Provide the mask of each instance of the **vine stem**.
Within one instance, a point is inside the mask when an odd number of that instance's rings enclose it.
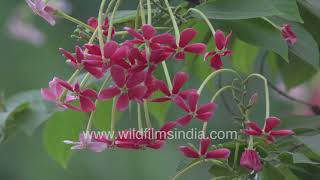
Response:
[[[177,180],[178,178],[189,170],[198,165],[204,162],[204,160],[200,160],[198,161],[193,163],[189,165],[185,168],[177,173],[174,177],[171,178],[171,180]]]
[[[197,92],[198,92],[199,96],[201,94],[204,88],[209,81],[216,76],[221,73],[226,72],[232,73],[234,74],[241,79],[241,76],[235,71],[231,69],[220,69],[218,70],[213,72],[209,75],[207,77],[200,86]]]
[[[104,58],[104,53],[103,49],[104,47],[103,32],[102,26],[103,24],[103,10],[106,3],[106,0],[102,0],[100,6],[98,16],[98,27],[97,25],[98,33],[98,37],[100,48],[101,53],[101,57]]]
[[[173,13],[169,3],[168,0],[164,0],[165,3],[171,19],[173,26],[175,34],[176,40],[176,44],[178,45],[180,41],[180,34],[179,29],[177,23],[175,19],[174,13]]]
[[[212,102],[210,103],[214,102],[217,97],[223,92],[229,89],[231,89],[234,87],[230,85],[227,86],[225,86],[220,89],[215,93],[210,102]],[[207,128],[208,122],[204,122],[203,125],[202,131],[204,132],[204,136],[206,134],[206,130]]]
[[[142,4],[144,4],[144,0],[140,0],[139,4],[140,10],[141,20],[142,24],[146,24],[145,13],[144,9],[144,5]]]
[[[115,129],[115,123],[116,109],[116,98],[113,98],[113,102],[112,105],[113,103],[112,107],[111,118],[111,122],[110,129],[111,133],[114,133]]]
[[[67,20],[83,27],[91,31],[92,32],[94,32],[95,29],[83,22],[67,14],[62,11],[57,10],[55,15],[59,17],[63,18]]]
[[[250,78],[256,77],[259,78],[264,81],[265,97],[265,102],[266,104],[265,107],[266,105],[265,109],[266,107],[265,112],[266,110],[265,114],[265,118],[268,118],[270,115],[270,108],[269,95],[268,82],[266,78],[263,75],[255,73],[250,75],[249,75],[245,81],[243,82],[247,82]]]
[[[141,132],[143,127],[142,125],[141,110],[141,106],[138,102],[137,104],[137,108],[138,120],[138,128]]]
[[[146,17],[148,17],[147,22],[150,26],[152,23],[152,9],[150,0],[147,0],[147,12],[148,16]]]
[[[164,60],[162,63],[162,64],[166,79],[169,89],[172,90],[173,86],[171,80],[169,72],[166,64]]]
[[[96,111],[97,110],[93,111],[90,115],[87,126],[86,130],[87,132],[90,131],[92,124],[92,122],[96,112]],[[101,86],[98,94],[100,94],[103,89],[108,83],[111,79],[111,76],[108,76],[104,81]],[[95,100],[95,106],[97,106],[98,102],[98,100]]]
[[[153,127],[152,126],[150,119],[148,107],[147,102],[145,99],[143,105],[144,105],[144,109],[145,117],[147,127],[149,128]]]
[[[265,17],[263,17],[261,18],[270,24],[277,29],[281,31],[281,28],[277,25],[267,18]]]
[[[215,35],[215,31],[210,21],[204,13],[199,10],[194,8],[191,8],[187,11],[189,12],[191,11],[196,13],[200,15],[201,17],[206,23],[211,31],[213,36]]]
[[[110,19],[108,30],[107,42],[111,41],[113,28],[113,24],[116,11],[118,10],[121,0],[117,0],[112,13]],[[111,0],[114,1],[109,3],[112,4],[113,4],[115,0]]]

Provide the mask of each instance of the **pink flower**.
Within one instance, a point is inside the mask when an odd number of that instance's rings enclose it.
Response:
[[[98,27],[98,22],[97,18],[93,17],[91,17],[87,20],[87,24],[91,27],[95,29]],[[109,21],[108,17],[106,17],[102,25],[102,27],[103,31],[104,29],[103,33],[106,37],[108,34],[109,25]],[[112,37],[115,33],[115,29],[113,26],[112,33]]]
[[[22,12],[18,10],[14,10],[11,15],[10,14],[6,24],[8,33],[10,37],[16,40],[19,40],[24,41],[31,44],[35,46],[40,46],[44,44],[46,40],[45,34],[39,30],[36,26],[31,23],[24,21],[24,17],[29,13],[25,12]]]
[[[44,0],[26,0],[26,1],[28,5],[33,11],[35,13],[40,16],[47,21],[50,25],[54,26],[55,24],[56,23],[54,17],[53,19],[53,14],[55,10],[50,6],[47,6]]]
[[[185,58],[185,54],[186,52],[193,53],[199,55],[204,53],[206,49],[206,45],[202,43],[196,43],[190,44],[190,43],[197,33],[193,28],[188,28],[181,32],[180,37],[180,41],[178,45],[174,42],[172,43],[171,47],[168,47],[167,50],[168,50],[175,53],[175,58],[178,60],[184,60]]]
[[[126,74],[126,73],[125,69],[120,66],[116,65],[113,65],[110,70],[112,78],[115,83],[115,86],[112,86],[102,90],[98,97],[102,100],[107,100],[112,98],[116,96],[118,96],[118,101],[117,99],[116,107],[119,111],[123,111],[127,109],[129,104],[129,101],[134,99],[139,101],[145,94],[147,90],[146,85],[145,87],[144,82],[146,78],[146,73],[144,72],[140,72],[132,74]]]
[[[281,28],[281,32],[283,37],[290,45],[294,45],[297,41],[297,39],[296,35],[292,30],[291,25],[287,24],[283,24]]]
[[[49,83],[49,88],[43,88],[41,89],[41,93],[42,97],[46,100],[51,101],[57,104],[58,106],[63,108],[66,109],[67,107],[65,103],[69,103],[75,101],[77,98],[74,96],[67,95],[65,99],[65,102],[61,102],[59,99],[62,94],[63,90],[63,88],[59,83],[61,80],[59,78],[55,77]]]
[[[158,80],[156,83],[159,89],[165,96],[163,97],[158,98],[151,100],[154,102],[163,102],[175,99],[176,96],[182,95],[182,96],[191,91],[189,90],[182,92],[180,92],[180,91],[184,84],[188,81],[189,77],[187,73],[183,72],[179,72],[175,74],[173,81],[173,87],[171,91],[163,81]]]
[[[104,76],[104,74],[101,69],[102,65],[103,67],[103,62],[100,60],[90,59],[86,59],[85,55],[81,48],[77,46],[76,47],[76,51],[75,55],[73,55],[69,52],[65,50],[62,48],[59,49],[63,54],[66,59],[67,57],[67,62],[70,61],[74,68],[81,69],[83,68],[90,73],[90,74],[99,79],[100,78]]]
[[[96,107],[92,100],[97,98],[97,94],[94,90],[90,89],[83,89],[85,90],[80,89],[80,85],[78,82],[74,85],[73,86],[68,83],[68,82],[61,80],[59,80],[58,83],[65,88],[70,91],[74,93],[74,96],[78,98],[80,102],[80,108],[75,106],[70,103],[66,103],[65,105],[69,108],[74,110],[86,112],[90,112],[94,111]]]
[[[225,35],[222,31],[218,30],[215,34],[215,41],[217,49],[214,51],[208,52],[205,57],[205,58],[207,61],[209,57],[210,59],[211,67],[217,70],[217,69],[221,69],[223,64],[222,63],[221,57],[224,56],[230,56],[232,53],[232,51],[227,49],[232,32],[230,33],[226,36]]]
[[[275,117],[270,117],[265,120],[265,124],[263,129],[259,128],[257,123],[256,122],[252,122],[246,123],[246,125],[248,128],[244,130],[244,133],[248,135],[257,136],[266,136],[269,143],[270,142],[274,142],[276,137],[292,135],[295,133],[291,130],[272,130],[280,124],[280,119],[279,119]]]
[[[78,150],[89,149],[95,152],[101,152],[109,147],[108,146],[106,143],[97,142],[93,142],[92,139],[92,137],[87,135],[83,133],[82,132],[79,136],[79,142],[78,142],[67,140],[62,141],[66,144],[71,145],[73,145],[70,150]]]
[[[188,157],[189,158],[202,158],[200,157],[207,159],[226,159],[228,158],[230,154],[230,150],[226,148],[221,148],[213,150],[209,150],[209,148],[211,144],[211,140],[207,138],[205,138],[200,140],[200,147],[199,151],[195,150],[193,147],[187,146],[180,146],[180,150],[184,156]]]
[[[116,147],[126,149],[142,149],[147,147],[153,149],[158,149],[162,148],[165,143],[166,138],[167,140],[168,132],[170,131],[176,126],[176,122],[168,122],[160,128],[160,129],[155,135],[155,132],[153,128],[149,129],[146,130],[148,131],[139,131],[134,129],[128,130],[120,131],[114,141],[109,140],[107,137],[98,137],[94,139],[99,142],[105,143],[109,146],[113,145]]]
[[[262,167],[259,154],[255,150],[251,149],[245,149],[241,156],[240,163],[241,166],[246,168],[250,170],[259,171],[261,171]]]
[[[187,100],[185,101],[182,97],[178,96],[174,99],[174,102],[182,109],[189,114],[186,115],[181,117],[176,120],[178,124],[182,126],[186,126],[193,118],[197,118],[201,121],[206,122],[213,116],[213,113],[216,108],[216,104],[214,103],[209,103],[202,105],[198,105],[199,95],[199,94],[193,91],[191,91],[187,96]]]
[[[131,28],[127,27],[124,28],[129,34],[135,38],[136,39],[131,40],[130,42],[134,44],[141,44],[146,42],[150,43],[150,46],[152,49],[154,44],[157,48],[159,46],[155,44],[164,44],[168,45],[172,43],[174,41],[174,37],[168,33],[165,33],[157,35],[157,31],[153,26],[145,24],[145,25],[142,26],[141,31],[143,33],[140,33]]]

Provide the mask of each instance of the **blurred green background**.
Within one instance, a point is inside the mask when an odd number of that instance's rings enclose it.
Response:
[[[185,144],[187,141],[169,142],[163,150],[155,151],[149,150],[137,152],[133,151],[107,151],[102,153],[82,152],[74,154],[71,159],[68,168],[64,169],[57,163],[49,157],[44,149],[42,141],[42,126],[31,137],[21,133],[9,138],[6,142],[0,145],[0,179],[7,180],[41,180],[45,179],[52,180],[74,179],[81,180],[93,179],[122,180],[164,180],[175,174],[176,169],[184,158],[178,151],[178,144]],[[74,29],[74,25],[63,20],[58,20],[57,26],[51,27],[39,17],[32,15],[25,18],[43,32],[46,37],[45,43],[39,46],[35,46],[27,42],[13,39],[8,32],[8,24],[11,16],[14,16],[18,10],[23,9],[31,14],[23,0],[2,0],[0,4],[0,75],[0,90],[5,92],[6,97],[25,90],[36,89],[47,86],[48,82],[55,76],[67,79],[72,72],[71,68],[65,65],[65,60],[57,50],[61,47],[71,50],[78,42],[70,38],[70,35]],[[84,20],[91,16],[96,16],[100,1],[96,0],[87,1],[83,0],[70,0],[73,16],[78,18]],[[221,121],[215,121],[211,124],[211,128],[222,129],[230,129],[231,119],[227,112],[220,108],[215,119],[219,119]],[[195,168],[195,170],[189,173],[182,178],[186,180],[201,179],[209,179],[210,175],[207,171],[208,168]],[[120,9],[135,9],[137,2],[134,0],[124,0]],[[277,116],[277,108],[286,111],[283,104],[277,104],[273,109],[273,114]],[[200,80],[194,80],[191,86],[195,87],[200,84]],[[259,91],[260,86],[257,86],[254,90]],[[199,127],[200,123],[195,123],[195,127]],[[257,114],[263,110],[258,109]]]

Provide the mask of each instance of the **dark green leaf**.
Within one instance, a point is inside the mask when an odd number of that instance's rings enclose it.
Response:
[[[263,168],[263,170],[261,174],[261,179],[264,180],[282,180],[286,179],[285,175],[283,174],[282,173],[280,170],[269,163],[266,163]]]
[[[290,54],[290,63],[287,63],[282,61],[278,61],[280,69],[280,74],[281,74],[285,84],[288,89],[290,89],[307,81],[313,77],[317,72],[317,70],[311,65],[310,64],[291,53]]]
[[[279,15],[281,14],[278,10],[274,8],[273,4],[265,0],[216,0],[214,1],[209,1],[209,2],[199,6],[197,8],[203,12],[208,18],[213,19],[244,19],[260,17],[266,16]]]
[[[304,144],[314,152],[318,154],[320,154],[320,146],[319,141],[320,135],[318,134],[319,135],[311,136],[300,136],[296,138],[300,141],[300,142]]]
[[[238,39],[236,39],[233,44],[232,50],[233,50],[232,60],[232,64],[235,69],[243,73],[248,74],[252,73],[253,72],[253,68],[254,62],[257,56],[258,52],[258,48],[256,47],[246,43]]]
[[[67,145],[62,142],[65,140],[70,140],[77,141],[79,138],[79,134],[84,130],[87,118],[83,113],[79,112],[75,112],[70,110],[67,110],[63,112],[58,112],[53,115],[48,121],[45,127],[44,131],[44,135],[43,139],[44,145],[48,153],[53,159],[59,163],[65,168],[66,168],[69,159],[72,153],[70,149],[70,145]]]
[[[97,103],[96,110],[93,120],[93,122],[94,126],[100,130],[102,130],[106,131],[110,129],[111,121],[112,103],[114,102],[111,100],[107,100],[109,101],[100,101]]]
[[[226,31],[233,31],[236,36],[243,41],[259,47],[262,47],[268,50],[270,50],[280,55],[284,59],[288,62],[288,48],[287,44],[283,39],[279,30],[275,28],[267,22],[261,19],[247,19],[249,20],[227,21],[216,21],[212,22],[222,28]]]
[[[303,22],[302,18],[300,16],[299,10],[297,5],[296,0],[269,0],[277,10],[278,10],[283,14],[279,15],[279,16],[286,19],[294,21]]]

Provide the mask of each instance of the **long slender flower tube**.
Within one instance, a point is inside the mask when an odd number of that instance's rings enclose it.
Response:
[[[240,160],[240,165],[245,168],[251,170],[257,171],[261,171],[262,169],[262,164],[260,158],[260,157],[257,151],[253,149],[248,149],[250,148],[246,149],[245,150],[242,154]]]

